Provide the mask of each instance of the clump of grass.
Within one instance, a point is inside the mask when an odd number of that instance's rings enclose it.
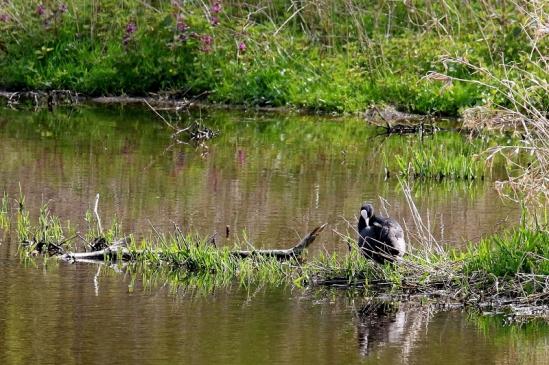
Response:
[[[10,225],[10,221],[9,217],[10,209],[9,199],[7,194],[5,191],[0,202],[0,229],[4,230],[8,230]]]
[[[146,262],[148,267],[157,270],[182,271],[194,275],[216,276],[215,282],[226,282],[236,279],[243,284],[255,282],[274,284],[284,282],[291,274],[295,262],[281,262],[272,257],[256,256],[249,260],[243,260],[232,254],[229,247],[218,248],[204,240],[192,235],[184,235],[180,233],[166,235],[160,234],[143,240],[138,244],[134,244],[130,249],[131,254],[141,262]]]
[[[421,179],[432,179],[441,180],[445,179],[456,180],[465,180],[484,179],[486,171],[486,164],[481,155],[490,144],[484,139],[473,139],[469,141],[459,134],[441,135],[427,138],[411,146],[403,148],[393,157],[384,156],[385,164],[388,171],[396,173],[406,178]]]
[[[31,226],[30,215],[27,209],[25,209],[25,198],[21,193],[18,200],[17,199],[18,205],[18,210],[16,218],[16,228],[17,236],[20,242],[28,242],[30,238],[31,232]]]
[[[524,227],[520,227],[513,231],[492,236],[473,246],[469,246],[467,254],[467,260],[464,268],[465,272],[482,271],[500,278],[513,277],[518,274],[539,275],[549,275],[549,233],[543,230],[534,230]]]

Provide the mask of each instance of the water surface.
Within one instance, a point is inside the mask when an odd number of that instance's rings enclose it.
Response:
[[[171,146],[170,131],[151,113],[142,109],[102,109],[85,108],[76,110],[34,113],[4,111],[0,120],[0,153],[2,160],[0,187],[15,196],[21,188],[27,199],[28,206],[36,209],[45,201],[60,216],[80,224],[85,212],[93,203],[96,192],[102,197],[100,207],[104,221],[117,216],[126,232],[149,233],[152,225],[163,231],[173,229],[173,222],[204,237],[218,232],[218,241],[229,244],[245,236],[255,247],[285,247],[293,244],[304,234],[319,224],[330,223],[330,228],[312,249],[345,250],[345,246],[334,231],[354,236],[355,217],[362,201],[373,201],[379,209],[381,199],[387,202],[387,213],[413,228],[413,219],[397,178],[385,179],[383,155],[390,159],[402,150],[421,143],[418,136],[379,136],[379,131],[360,120],[218,112],[201,112],[186,118],[193,120],[200,119],[205,125],[220,132],[219,136],[202,146],[190,145]],[[468,240],[478,241],[481,237],[517,223],[519,215],[516,206],[501,200],[493,188],[494,182],[490,178],[476,181],[412,182],[413,199],[437,238],[446,243],[459,245]],[[226,226],[230,226],[231,237],[225,241]]]
[[[163,232],[172,229],[172,221],[203,236],[217,232],[220,244],[230,244],[245,237],[257,247],[287,247],[319,223],[329,222],[330,227],[312,247],[311,256],[321,250],[347,250],[336,231],[351,234],[357,209],[363,200],[386,200],[388,213],[413,227],[409,208],[397,179],[385,179],[382,151],[389,157],[419,142],[416,136],[383,137],[361,120],[205,111],[189,116],[220,132],[218,137],[204,145],[171,146],[170,132],[145,109],[99,109],[86,107],[76,110],[36,113],[2,110],[0,114],[0,188],[16,197],[20,187],[34,216],[41,204],[47,202],[54,213],[85,229],[84,212],[92,205],[96,192],[101,196],[100,211],[105,222],[117,215],[125,231],[147,236],[153,225]],[[483,317],[424,304],[372,302],[362,295],[281,287],[243,287],[238,284],[205,292],[174,288],[159,279],[154,285],[123,269],[116,272],[105,267],[36,261],[20,261],[14,237],[4,233],[0,242],[0,364],[169,364],[180,363],[203,364],[341,364],[549,364],[549,332],[544,325],[504,326],[501,318]],[[457,246],[517,223],[516,207],[499,200],[490,178],[478,182],[412,183],[413,198],[439,240]],[[223,237],[227,224],[232,232],[229,238]]]

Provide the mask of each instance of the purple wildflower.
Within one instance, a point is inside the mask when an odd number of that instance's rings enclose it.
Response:
[[[0,14],[0,22],[6,23],[10,21],[10,16],[8,14],[4,13]]]
[[[184,32],[188,30],[189,28],[189,27],[185,22],[183,19],[178,17],[177,24],[176,22],[176,27],[179,32]]]
[[[129,22],[126,26],[125,30],[127,35],[130,35],[134,33],[137,29],[135,23],[131,22]]]
[[[213,37],[209,35],[203,35],[201,38],[201,40],[204,46],[205,45],[210,46],[213,42]]]
[[[200,38],[200,40],[202,45],[201,50],[204,52],[210,52],[213,41],[213,37],[209,35],[202,35]]]
[[[221,3],[219,1],[215,1],[217,2],[214,2],[210,10],[211,13],[216,14],[220,13],[221,11]]]
[[[39,4],[36,9],[36,13],[40,16],[44,15],[44,14],[46,10],[45,6],[43,4]]]
[[[64,13],[67,12],[68,8],[66,4],[64,3],[63,3],[58,6],[58,10],[60,13]]]
[[[216,16],[212,16],[210,20],[210,22],[212,26],[216,26],[219,25],[219,18]]]
[[[136,24],[132,22],[130,22],[126,25],[125,30],[125,34],[123,38],[123,43],[126,47],[130,41],[132,37],[132,34],[136,32],[137,28]]]
[[[246,51],[247,47],[245,43],[244,42],[240,42],[238,45],[238,51],[242,53]]]

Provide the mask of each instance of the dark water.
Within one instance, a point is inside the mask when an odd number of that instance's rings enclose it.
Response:
[[[379,137],[360,120],[332,120],[320,117],[288,117],[220,112],[192,116],[222,134],[205,146],[170,146],[169,132],[145,110],[97,109],[85,108],[74,111],[29,113],[0,110],[0,188],[15,197],[20,187],[35,215],[39,205],[47,201],[54,213],[84,228],[84,212],[92,205],[96,192],[101,194],[100,212],[106,222],[116,214],[126,232],[149,234],[151,224],[163,231],[171,229],[173,221],[204,236],[217,232],[222,243],[229,243],[246,236],[256,247],[282,247],[290,245],[314,226],[326,222],[339,233],[352,233],[345,220],[352,222],[361,201],[386,199],[388,212],[412,227],[412,218],[397,179],[384,180],[382,152],[389,156],[418,142],[414,137]],[[549,331],[542,325],[504,326],[500,318],[480,317],[458,311],[444,311],[432,306],[407,303],[397,305],[372,303],[362,296],[351,297],[348,293],[284,288],[245,288],[238,286],[197,294],[158,283],[150,286],[137,275],[92,266],[20,261],[13,238],[4,233],[0,242],[0,364],[174,364],[257,363],[476,364],[549,364]],[[438,239],[454,246],[518,223],[517,208],[500,200],[492,189],[493,181],[489,180],[463,183],[413,183],[412,192],[419,210],[429,221]],[[312,247],[312,256],[319,250],[346,250],[338,235],[330,230]],[[231,236],[224,240],[225,225],[231,226]]]

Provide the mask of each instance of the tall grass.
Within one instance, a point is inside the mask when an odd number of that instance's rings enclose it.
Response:
[[[351,0],[333,0],[288,2],[269,0],[245,1],[223,1],[220,13],[214,10],[214,2],[190,1],[159,2],[135,0],[90,2],[82,0],[43,1],[32,0],[4,2],[0,7],[0,86],[13,89],[70,89],[92,95],[129,93],[137,95],[162,91],[182,96],[206,95],[213,102],[277,106],[286,105],[323,111],[354,112],[364,110],[370,103],[391,103],[409,111],[458,115],[463,108],[490,103],[513,104],[506,94],[493,93],[493,80],[462,63],[448,61],[458,59],[481,65],[497,76],[506,75],[499,63],[523,65],[528,72],[543,78],[543,70],[524,63],[530,52],[529,38],[521,31],[524,23],[523,7],[532,8],[529,2],[478,0],[466,2],[452,0],[443,2],[378,0],[368,3]],[[510,73],[511,79],[521,83],[520,74]],[[546,102],[546,98],[536,98],[537,106]]]
[[[480,139],[476,139],[468,141],[462,136],[457,134],[446,136],[436,136],[420,141],[415,145],[404,149],[395,156],[390,158],[386,154],[384,158],[388,167],[389,171],[396,171],[401,175],[407,178],[431,178],[439,180],[446,179],[454,179],[471,180],[484,178],[486,169],[485,162],[481,155],[488,145],[487,141]]]
[[[549,48],[549,24],[547,20],[549,16],[549,4],[542,0],[512,2],[515,13],[513,24],[502,40],[509,45],[518,42],[520,46],[507,47],[497,42],[491,55],[492,62],[489,66],[479,60],[474,60],[461,56],[445,56],[442,62],[453,67],[465,67],[481,77],[475,80],[471,78],[463,79],[449,73],[436,76],[450,82],[466,82],[486,87],[493,96],[490,101],[480,113],[466,113],[467,124],[481,128],[488,126],[513,129],[522,136],[520,143],[503,144],[491,149],[491,156],[502,155],[510,161],[519,153],[532,156],[530,160],[510,162],[514,167],[515,173],[509,179],[501,181],[498,185],[502,192],[515,199],[544,204],[549,196],[549,122],[548,118],[549,102],[549,65],[547,55]],[[510,23],[510,17],[501,20]],[[490,41],[484,36],[485,41]]]
[[[521,227],[513,231],[502,234],[492,236],[481,241],[478,245],[470,246],[467,254],[468,258],[465,270],[470,272],[480,270],[492,274],[497,277],[512,277],[518,274],[549,275],[549,234],[545,231]]]
[[[10,213],[10,206],[8,196],[6,192],[4,192],[2,198],[0,202],[0,229],[7,230],[9,229],[10,223],[9,215]]]

